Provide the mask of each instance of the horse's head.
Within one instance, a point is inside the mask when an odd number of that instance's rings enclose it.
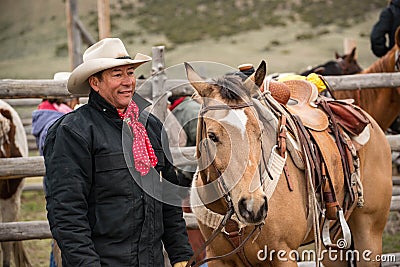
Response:
[[[262,164],[262,142],[263,126],[253,105],[253,101],[250,95],[249,81],[243,82],[240,76],[233,74],[228,74],[208,82],[204,81],[189,64],[185,63],[186,70],[188,79],[202,100],[202,108],[199,115],[197,143],[197,157],[199,161],[199,176],[205,185],[214,183],[219,192],[219,197],[224,196],[228,204],[233,207],[238,218],[245,224],[258,224],[263,221],[267,214],[267,198],[262,188],[262,178],[261,174]],[[258,70],[257,78],[262,81],[265,74],[265,68],[263,76]]]
[[[362,70],[361,66],[358,63],[356,57],[356,47],[354,47],[351,52],[352,53],[341,55],[343,56],[340,55],[336,52],[335,54],[336,60],[339,65],[343,75],[349,75],[353,74],[360,73]]]

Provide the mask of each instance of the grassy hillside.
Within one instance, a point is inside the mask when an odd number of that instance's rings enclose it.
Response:
[[[378,17],[380,9],[386,5],[386,1],[372,0],[366,3],[355,0],[291,0],[287,1],[273,0],[237,0],[223,1],[177,0],[171,1],[149,0],[110,0],[112,31],[112,35],[119,37],[127,44],[129,51],[151,54],[151,47],[157,45],[166,45],[166,65],[170,66],[184,61],[203,60],[215,61],[232,66],[247,62],[257,65],[262,59],[268,60],[270,72],[298,72],[305,69],[308,65],[315,65],[332,59],[335,51],[343,52],[343,38],[353,38],[357,40],[359,61],[363,67],[367,67],[376,59],[369,50],[369,32]],[[33,1],[19,0],[0,0],[0,78],[51,78],[55,72],[69,70],[69,61],[67,53],[67,38],[65,18],[65,6],[63,0],[37,0]],[[97,21],[96,0],[79,1],[80,18],[90,33],[97,39]],[[148,76],[150,71],[150,64],[139,71]]]

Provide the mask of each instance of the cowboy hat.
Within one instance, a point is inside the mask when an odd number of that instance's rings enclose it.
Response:
[[[83,54],[83,63],[76,67],[72,72],[67,84],[68,91],[72,94],[88,94],[91,88],[87,79],[92,75],[100,71],[118,66],[134,64],[135,68],[142,64],[151,60],[151,57],[140,53],[137,53],[134,59],[130,57],[122,41],[118,38],[105,38],[89,47]]]

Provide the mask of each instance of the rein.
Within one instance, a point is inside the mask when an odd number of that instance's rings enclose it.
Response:
[[[227,223],[235,212],[231,198],[229,193],[229,189],[226,184],[223,178],[223,174],[221,172],[217,167],[214,160],[210,160],[207,162],[211,161],[211,165],[215,171],[219,175],[217,180],[219,188],[227,203],[228,209],[221,222],[217,228],[213,231],[211,235],[202,246],[198,249],[187,263],[186,267],[194,266],[196,267],[210,261],[217,260],[233,255],[237,253],[243,253],[242,250],[246,242],[253,236],[257,229],[260,230],[264,223],[257,224],[254,228],[244,240],[233,250],[226,254],[205,259],[199,262],[195,263],[197,256],[216,238],[218,234],[223,233],[229,237],[229,233],[226,232],[225,227]],[[205,106],[203,105],[199,113],[200,119],[202,123],[200,128],[201,140],[207,138],[206,133],[206,125],[203,117],[208,111],[213,110],[219,110],[240,109],[253,106],[253,102],[244,103],[228,105],[221,105]],[[240,258],[246,266],[248,263],[244,255],[245,254],[239,254],[239,258]],[[205,153],[208,158],[210,157],[208,145],[204,144]]]
[[[395,67],[394,70],[396,71],[400,71],[400,54],[398,48],[395,53],[395,65],[394,63]]]

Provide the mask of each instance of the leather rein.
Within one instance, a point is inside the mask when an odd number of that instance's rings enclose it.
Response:
[[[223,174],[217,167],[214,160],[211,161],[211,165],[218,175],[217,181],[219,187],[228,206],[227,211],[218,227],[214,229],[211,235],[194,254],[187,263],[186,267],[194,266],[197,267],[207,262],[215,260],[219,260],[223,258],[231,256],[239,252],[239,257],[243,262],[247,266],[251,266],[247,260],[244,255],[240,254],[245,244],[254,234],[257,230],[261,231],[261,227],[262,227],[264,223],[261,223],[255,226],[253,230],[249,234],[238,246],[228,253],[218,256],[207,258],[196,263],[196,259],[200,254],[220,233],[224,233],[227,237],[229,239],[230,234],[224,229],[233,214],[235,213],[233,203],[230,196],[230,191],[223,178]],[[219,110],[240,109],[253,106],[253,102],[244,102],[244,103],[228,105],[221,105],[205,106],[203,105],[199,113],[202,122],[200,130],[201,135],[202,139],[207,138],[206,133],[207,135],[206,126],[204,120],[204,114],[211,110]],[[205,153],[208,158],[210,157],[208,145],[204,144]],[[202,183],[206,183],[204,179]],[[240,234],[240,228],[238,234]],[[261,173],[261,167],[260,170]]]
[[[395,59],[394,70],[396,71],[400,71],[400,53],[398,48],[395,53]]]

